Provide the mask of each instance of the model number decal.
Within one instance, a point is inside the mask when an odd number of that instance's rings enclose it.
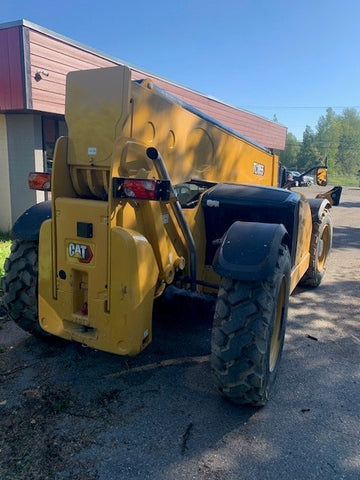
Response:
[[[254,162],[253,167],[253,173],[256,175],[264,176],[265,170],[265,166],[262,164]]]
[[[70,242],[68,245],[68,253],[69,257],[78,259],[79,262],[84,263],[88,263],[92,260],[93,256],[93,254],[91,248],[87,245]]]

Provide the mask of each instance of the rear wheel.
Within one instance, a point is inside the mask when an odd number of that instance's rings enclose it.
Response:
[[[4,305],[12,319],[24,330],[37,336],[48,336],[41,328],[38,321],[38,301],[37,297],[38,291],[38,242],[31,241],[15,240],[12,245],[10,256],[5,263],[5,275],[3,279],[4,300]]]
[[[290,273],[290,256],[287,246],[281,246],[276,267],[270,279],[253,283],[223,278],[219,290],[212,335],[212,347],[211,362],[217,386],[224,396],[234,403],[261,406],[265,405],[269,397],[272,385],[276,376],[282,352],[286,325],[289,297]]]
[[[333,230],[331,217],[327,209],[325,210],[320,220],[314,221],[313,224],[310,248],[310,263],[307,271],[301,281],[300,284],[304,286],[313,287],[319,286],[325,274],[327,262],[331,251]]]

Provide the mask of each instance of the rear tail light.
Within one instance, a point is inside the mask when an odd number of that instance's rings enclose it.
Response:
[[[115,198],[137,199],[148,200],[168,201],[170,197],[170,181],[166,180],[147,179],[125,178],[113,178],[113,194]]]
[[[51,174],[42,172],[31,172],[28,176],[28,184],[30,189],[37,190],[50,191],[51,187]]]

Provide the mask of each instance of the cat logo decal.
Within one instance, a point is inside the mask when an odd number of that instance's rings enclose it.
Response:
[[[90,263],[93,257],[93,254],[91,249],[90,246],[82,244],[75,243],[73,242],[69,242],[68,247],[68,254],[70,258],[76,258],[81,263]]]

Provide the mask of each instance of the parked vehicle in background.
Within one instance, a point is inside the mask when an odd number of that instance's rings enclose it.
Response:
[[[299,172],[293,171],[287,171],[286,174],[286,182],[295,182],[295,186],[299,186],[299,182],[296,180],[294,179],[300,175]]]
[[[293,181],[295,182],[295,186],[310,186],[314,184],[314,177],[307,175],[302,175],[300,172],[296,171],[287,171],[286,175],[286,179],[288,182]]]
[[[306,175],[303,176],[303,181],[305,185],[305,186],[309,186],[314,185],[314,177]]]

